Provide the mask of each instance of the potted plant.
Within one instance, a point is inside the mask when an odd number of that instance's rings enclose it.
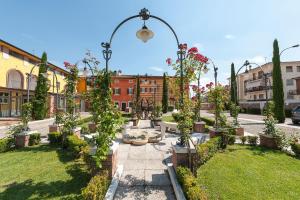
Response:
[[[49,125],[49,133],[54,132],[59,132],[60,130],[59,131],[60,126],[62,126],[63,121],[64,113],[62,109],[57,109],[55,113],[54,123],[51,125]]]
[[[28,123],[31,118],[32,111],[32,107],[31,103],[24,103],[22,106],[21,120],[21,124],[18,125],[11,128],[9,132],[13,134],[15,137],[15,143],[16,147],[24,147],[28,146],[30,134]]]
[[[269,102],[266,108],[265,114],[266,116],[264,120],[265,128],[264,126],[263,134],[262,132],[259,136],[260,140],[260,145],[264,147],[275,149],[279,149],[282,146],[283,136],[282,132],[276,126],[277,121],[274,119],[273,114],[273,110],[274,106],[272,102]]]
[[[236,105],[236,104],[232,102],[230,105],[230,109],[232,117],[233,117],[232,126],[232,127],[235,131],[235,135],[240,136],[244,136],[244,128],[241,127],[238,121],[238,115],[240,111],[240,107]]]
[[[156,105],[158,106],[154,106],[153,110],[151,114],[151,120],[153,127],[161,125],[160,124],[160,123],[162,120],[161,115],[162,117],[162,109],[160,105]]]

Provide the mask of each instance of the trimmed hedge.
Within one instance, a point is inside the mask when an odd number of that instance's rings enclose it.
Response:
[[[77,120],[77,125],[79,125],[92,121],[92,116],[89,117],[88,117],[81,119]]]
[[[170,112],[174,111],[175,107],[174,109],[174,106],[168,106],[168,111]]]
[[[62,142],[62,133],[58,132],[52,132],[48,134],[48,140],[51,142],[49,143],[53,145],[56,144],[61,144]]]
[[[256,114],[261,115],[262,113],[261,109],[259,108],[242,108],[241,111],[243,113],[252,114]]]
[[[80,153],[84,150],[84,148],[88,146],[88,143],[85,141],[80,139],[75,135],[70,135],[69,137],[68,135],[66,142],[67,140],[66,144],[67,148],[75,157],[79,157]]]
[[[208,126],[214,126],[215,122],[215,120],[210,118],[205,117],[201,117],[201,120],[205,122]]]
[[[38,145],[40,143],[41,139],[41,134],[39,133],[32,133],[34,134],[30,134],[29,139],[29,145],[28,143],[29,146]]]
[[[14,138],[9,138],[11,137],[7,138],[0,139],[0,153],[10,151],[13,146],[15,141]]]
[[[257,145],[257,141],[258,137],[256,136],[247,136],[248,143],[253,146],[256,146]]]
[[[97,200],[104,199],[106,193],[110,184],[109,176],[108,175],[108,171],[103,171],[102,173],[95,176],[91,178],[91,179],[87,186],[83,189],[82,190],[82,195],[83,199],[90,200]]]
[[[295,153],[295,156],[300,158],[300,144],[292,143],[291,146],[292,151]]]
[[[221,137],[220,137],[211,138],[211,139],[205,143],[203,143],[197,146],[197,158],[195,162],[196,166],[198,167],[202,165],[210,159],[221,147],[223,142]]]
[[[197,180],[189,169],[185,167],[177,167],[176,172],[177,178],[184,192],[185,196],[188,200],[204,200],[208,199],[206,192],[202,189],[200,185],[197,181]]]

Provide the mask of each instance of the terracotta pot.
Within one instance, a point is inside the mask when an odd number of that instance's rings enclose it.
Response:
[[[205,131],[205,127],[206,123],[204,122],[194,122],[194,124],[193,128],[194,132],[200,133],[204,133]]]
[[[56,124],[52,124],[54,125],[49,125],[49,133],[55,132],[59,132],[59,126]]]
[[[96,131],[96,124],[92,122],[93,123],[88,123],[88,126],[90,133],[95,133]]]
[[[15,137],[15,144],[17,148],[27,147],[29,142],[29,137],[31,136],[27,135],[18,135],[16,136]]]
[[[236,135],[239,136],[244,136],[244,128],[240,127],[236,127],[238,128],[235,128]]]
[[[261,146],[273,149],[279,149],[278,144],[277,146],[276,138],[272,136],[263,134],[261,134],[259,135],[260,141],[260,146]]]

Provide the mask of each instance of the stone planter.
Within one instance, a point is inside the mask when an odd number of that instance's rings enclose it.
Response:
[[[133,123],[133,126],[137,126],[139,121],[139,119],[138,118],[134,118],[132,119]]]
[[[88,123],[88,126],[90,133],[95,133],[96,131],[96,124],[92,122]]]
[[[157,118],[152,120],[154,127],[157,126],[159,126],[162,120],[161,118]]]
[[[60,130],[60,125],[54,124],[50,125],[49,126],[49,133],[55,132],[59,132]]]
[[[77,128],[73,129],[73,134],[76,135],[80,140],[81,132],[81,127],[75,127]]]
[[[206,123],[201,121],[202,122],[194,122],[194,124],[193,128],[194,132],[200,133],[204,133],[205,131],[205,127]]]
[[[238,128],[235,128],[236,135],[239,136],[244,136],[244,128],[240,127],[236,127]]]
[[[23,131],[23,132],[15,136],[15,146],[18,148],[26,147],[28,146],[30,134],[37,133],[37,131]]]
[[[117,169],[117,158],[119,143],[115,142],[113,142],[113,143],[110,147],[110,151],[108,155],[107,156],[106,161],[105,159],[102,163],[102,169],[100,170],[108,170],[110,178],[112,178],[114,175]],[[95,155],[96,151],[96,147],[92,148],[91,149],[90,155]]]
[[[188,147],[186,147],[180,146],[176,144],[177,145],[172,145],[172,162],[175,169],[179,166],[189,167],[189,152]],[[195,162],[193,162],[196,158],[196,150],[194,146],[190,140],[190,147],[191,159],[192,169],[194,168],[193,163]]]
[[[276,138],[272,136],[263,134],[261,134],[259,135],[260,141],[260,146],[261,146],[273,149],[279,149],[278,144],[277,146]]]
[[[211,129],[210,128],[209,133],[210,138],[221,136],[222,136],[223,131],[221,130]]]

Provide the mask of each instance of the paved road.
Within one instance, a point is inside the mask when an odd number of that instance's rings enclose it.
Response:
[[[120,143],[118,154],[118,164],[124,164],[124,170],[114,199],[117,200],[147,199],[152,200],[176,200],[168,175],[167,168],[165,164],[165,158],[170,156],[171,142],[177,141],[177,136],[167,133],[164,140],[156,144],[148,144],[141,146],[132,146],[134,145]],[[142,120],[138,128],[150,128],[150,120]]]
[[[46,136],[48,134],[49,130],[48,126],[54,123],[54,119],[53,118],[49,118],[49,119],[34,121],[29,122],[29,127],[32,131],[33,130],[40,132],[42,136]],[[9,126],[3,126],[1,127],[0,128],[0,138],[6,137],[8,135],[6,134],[9,129]],[[81,117],[86,117],[90,115],[89,113],[85,112],[81,113],[80,112]]]
[[[241,125],[241,126],[245,128],[245,131],[256,135],[263,131],[264,125],[264,120],[263,122],[264,116],[259,115],[245,114],[239,114],[239,116],[238,118]],[[286,123],[278,124],[277,125],[278,129],[279,128],[287,134],[290,135],[290,134],[299,132],[300,134],[300,125],[295,125],[293,124],[291,119],[289,118],[287,118],[285,122]],[[213,118],[214,116],[213,114],[209,113],[206,111],[201,111],[202,116],[205,116]],[[226,117],[227,116],[229,121],[232,120],[232,119],[229,114],[230,113],[226,113]]]

